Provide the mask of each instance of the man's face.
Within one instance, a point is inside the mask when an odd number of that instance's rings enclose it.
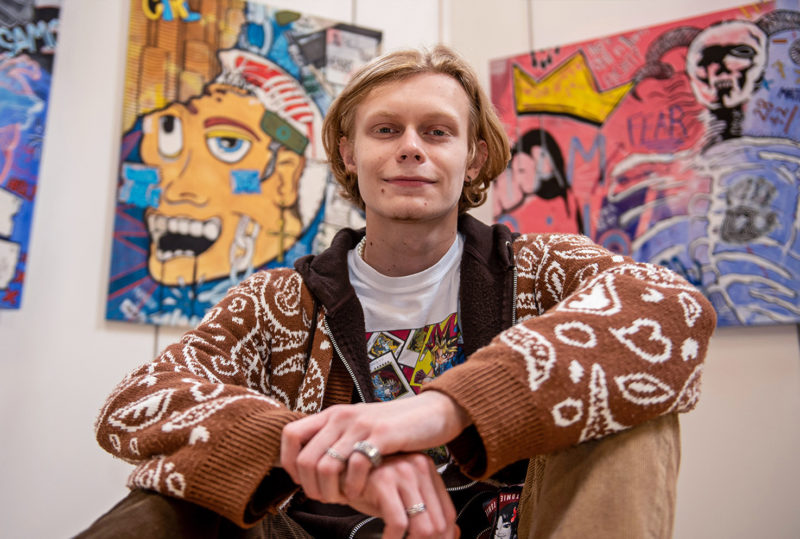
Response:
[[[208,86],[207,93],[184,104],[176,103],[163,110],[144,116],[141,157],[147,166],[158,168],[161,193],[157,207],[147,209],[145,216],[151,243],[148,265],[151,276],[160,283],[172,286],[220,278],[251,267],[258,267],[278,256],[295,242],[301,231],[301,223],[293,208],[297,200],[298,183],[304,164],[303,157],[282,147],[276,152],[269,147],[271,139],[260,127],[265,110],[258,100],[244,91],[230,86],[216,84]]]
[[[713,110],[721,108],[733,108],[743,104],[753,95],[764,71],[766,60],[766,37],[763,31],[753,24],[745,21],[731,21],[718,25],[709,27],[698,35],[690,45],[687,57],[687,70],[696,99],[704,106]]]
[[[469,100],[464,90],[456,80],[448,75],[425,73],[375,87],[356,108],[353,132],[341,140],[340,151],[349,172],[357,174],[359,190],[366,207],[367,226],[396,222],[436,222],[447,219],[455,220],[458,214],[458,204],[467,174],[474,178],[480,169],[484,158],[475,159],[468,164],[469,142]],[[485,153],[485,143],[481,141],[479,155]]]

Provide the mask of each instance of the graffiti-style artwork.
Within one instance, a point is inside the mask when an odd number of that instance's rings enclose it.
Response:
[[[41,157],[54,57],[57,40],[60,4],[59,0],[44,2],[20,0],[0,3],[0,309],[16,309],[20,308],[29,246],[30,232]]]
[[[511,164],[493,188],[493,217],[520,232],[580,232],[614,251],[672,268],[700,288],[715,305],[721,326],[796,323],[800,318],[800,6],[793,0],[789,10],[780,2],[764,2],[595,40],[493,61],[491,65],[491,94],[513,143]]]
[[[195,1],[131,2],[121,151],[107,312],[107,319],[167,325],[193,325],[234,285],[259,269],[292,265],[297,258],[326,248],[334,232],[343,226],[363,226],[363,214],[341,198],[326,165],[321,133],[323,115],[352,72],[380,52],[380,32],[241,0]]]

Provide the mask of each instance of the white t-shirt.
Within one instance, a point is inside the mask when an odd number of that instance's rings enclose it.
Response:
[[[419,392],[422,384],[451,367],[464,361],[460,324],[458,318],[458,299],[461,258],[464,246],[464,238],[459,234],[445,255],[433,266],[416,274],[399,277],[388,277],[378,272],[361,259],[354,248],[348,254],[349,278],[363,307],[366,326],[366,340],[373,391],[376,398],[384,401],[410,396]]]

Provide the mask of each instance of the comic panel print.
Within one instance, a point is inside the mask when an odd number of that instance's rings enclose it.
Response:
[[[379,400],[388,400],[418,393],[423,384],[441,374],[450,368],[464,362],[463,342],[458,321],[458,313],[453,313],[440,322],[418,328],[367,332],[367,350],[372,378],[374,394]]]
[[[800,1],[780,1],[759,3],[576,44],[495,60],[491,63],[491,93],[512,142],[512,159],[506,171],[496,179],[493,191],[493,218],[520,232],[582,232],[613,251],[674,269],[703,291],[715,306],[721,326],[795,323],[800,320]]]
[[[321,250],[341,226],[363,226],[363,214],[339,197],[326,167],[320,127],[329,104],[355,70],[380,52],[380,32],[241,0],[190,1],[131,2],[123,116],[124,125],[107,308],[107,319],[157,324],[192,325],[235,283],[262,268],[291,266],[298,257]]]
[[[57,42],[60,5],[60,0],[40,1],[20,0],[5,3],[0,11],[0,309],[18,309],[21,304],[29,245],[30,232],[41,157],[54,57]]]

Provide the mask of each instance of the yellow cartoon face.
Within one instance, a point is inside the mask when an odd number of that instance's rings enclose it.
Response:
[[[302,227],[297,211],[298,183],[305,164],[304,156],[276,142],[264,129],[271,122],[281,122],[247,91],[225,84],[210,84],[201,96],[192,99],[185,104],[177,103],[143,117],[141,155],[145,166],[158,169],[158,204],[146,210],[145,217],[150,239],[149,272],[156,281],[170,286],[208,281],[260,266],[277,257],[296,242]]]

